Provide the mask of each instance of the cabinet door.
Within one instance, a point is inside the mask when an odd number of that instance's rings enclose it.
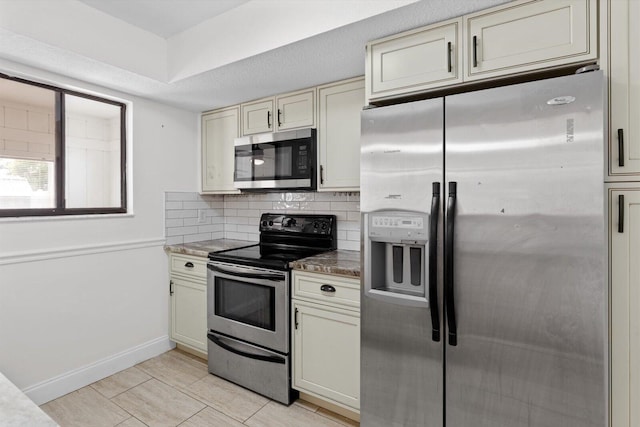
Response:
[[[265,99],[241,105],[242,117],[242,125],[243,135],[247,135],[259,133],[272,132],[274,131],[273,103],[273,99]]]
[[[278,96],[276,101],[277,105],[276,117],[277,127],[278,130],[285,130],[304,127],[313,127],[315,124],[315,88],[299,92]]]
[[[610,37],[609,41],[610,57],[610,124],[609,175],[614,176],[636,175],[640,173],[640,98],[640,53],[640,3],[636,0],[616,0],[610,2]]]
[[[640,277],[640,215],[640,188],[636,189],[609,189],[610,274],[611,280],[611,376],[612,404],[611,409],[612,427],[630,427],[640,425],[640,370]]]
[[[380,99],[422,91],[430,88],[461,82],[462,47],[461,18],[453,20],[392,36],[372,42],[367,45],[367,60],[366,64],[367,86],[367,98],[368,102]]]
[[[234,188],[234,139],[239,136],[239,107],[234,107],[202,115],[202,137],[201,141],[202,155],[202,193],[236,193],[240,191]]]
[[[321,86],[318,91],[319,95],[319,115],[318,138],[319,164],[319,191],[359,191],[360,179],[360,116],[365,100],[365,94],[364,79],[360,78],[343,83]]]
[[[507,4],[506,6],[464,16],[465,36],[465,81],[479,79],[592,60],[597,59],[597,0],[552,0],[532,1],[528,0]]]
[[[188,346],[205,353],[207,352],[207,341],[206,334],[207,330],[206,307],[206,284],[180,278],[172,275],[171,318],[171,339],[176,342]]]
[[[292,300],[294,320],[293,354],[294,388],[345,405],[350,408],[359,410],[360,366],[360,324],[359,313],[321,305]]]

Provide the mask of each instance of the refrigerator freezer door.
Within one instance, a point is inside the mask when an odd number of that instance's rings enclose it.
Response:
[[[454,292],[458,345],[446,344],[446,425],[460,427],[524,427],[561,426],[566,427],[605,426],[607,414],[607,277],[603,190],[604,113],[603,76],[598,72],[450,96],[445,99],[446,183],[457,182],[454,239]]]
[[[431,201],[431,183],[442,181],[442,147],[443,98],[390,106],[362,111],[361,127],[361,212],[372,212],[380,210],[401,210],[429,213]]]
[[[401,298],[373,297],[363,288],[361,303],[361,424],[368,427],[443,426],[443,385],[442,340],[435,342],[431,312],[428,305],[404,304]],[[443,100],[441,98],[363,111],[362,119],[361,208],[363,212],[363,239],[369,239],[368,215],[381,210],[403,210],[423,213],[430,220],[441,216],[431,214],[431,204],[434,199],[432,182],[442,182],[443,142],[442,126],[443,118]],[[388,280],[393,283],[394,278],[407,284],[430,275],[409,268],[404,270],[389,270]],[[409,265],[411,258],[417,256],[416,247],[408,247],[402,254],[403,263]],[[383,243],[390,252],[387,260],[393,260],[394,245]],[[363,284],[367,282],[367,274],[371,274],[365,266],[362,273]],[[438,308],[438,298],[429,298]],[[400,252],[396,249],[395,256],[399,263]],[[364,259],[363,266],[372,264]],[[383,256],[375,262],[385,262]],[[365,246],[363,257],[369,252]]]

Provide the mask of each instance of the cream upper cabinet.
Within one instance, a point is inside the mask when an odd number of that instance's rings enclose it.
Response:
[[[316,92],[315,88],[310,88],[305,90],[279,95],[273,98],[267,98],[242,104],[241,106],[242,114],[242,130],[243,135],[281,131],[285,130],[315,126],[315,96]]]
[[[276,117],[277,131],[306,127],[314,127],[315,123],[315,97],[316,91],[314,87],[306,90],[276,97]]]
[[[237,106],[203,114],[201,120],[202,135],[201,139],[202,173],[202,193],[236,193],[240,191],[234,188],[234,139],[239,136],[239,107]]]
[[[171,307],[171,325],[170,332],[171,340],[203,353],[207,353],[206,284],[206,259],[198,257],[170,254],[170,269],[171,281],[170,285]]]
[[[609,125],[610,132],[609,139],[609,176],[614,179],[629,179],[628,175],[640,175],[640,83],[640,7],[640,1],[634,0],[610,0],[609,5],[609,50],[610,54],[609,71],[610,116]]]
[[[467,81],[529,71],[542,68],[589,61],[597,59],[597,0],[527,0],[512,3],[485,11],[464,16],[465,40],[465,71],[464,80]]]
[[[412,95],[455,84],[543,70],[547,68],[592,63],[598,59],[598,0],[518,0],[454,19],[370,42],[367,46],[366,77],[367,103],[374,103],[395,97]]]
[[[462,82],[462,19],[458,18],[374,41],[367,44],[366,77],[367,99],[371,101],[402,94],[407,94],[445,85]]]
[[[360,292],[360,280],[356,278],[349,278],[324,274],[294,271],[292,308],[293,388],[342,407],[354,412],[359,412],[360,400],[360,316],[359,310]]]
[[[273,112],[274,100],[271,98],[246,103],[241,105],[242,121],[242,131],[243,135],[247,135],[259,133],[271,132],[275,131],[273,117]]]
[[[611,301],[611,427],[634,427],[640,425],[640,353],[640,280],[640,198],[640,188],[634,188],[626,184],[609,188],[609,218]]]
[[[319,104],[318,125],[318,141],[319,163],[318,191],[359,191],[360,169],[360,114],[365,103],[365,83],[363,78],[357,78],[318,87]]]

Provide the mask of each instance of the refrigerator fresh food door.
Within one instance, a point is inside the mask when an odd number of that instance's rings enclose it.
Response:
[[[553,427],[605,427],[607,418],[607,273],[603,191],[604,105],[602,72],[595,72],[451,96],[445,99],[446,192],[448,209],[445,230],[454,238],[445,241],[445,251],[454,257],[444,261],[454,274],[444,278],[447,311],[445,425],[461,427]]]
[[[361,302],[361,424],[368,427],[443,426],[443,390],[442,339],[439,335],[442,307],[438,305],[442,290],[437,288],[440,272],[438,259],[441,248],[437,235],[442,223],[441,208],[441,191],[443,152],[443,98],[367,110],[362,113],[361,162],[361,199],[363,239],[363,288]]]

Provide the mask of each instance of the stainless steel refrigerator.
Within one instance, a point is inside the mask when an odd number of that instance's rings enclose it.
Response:
[[[363,427],[565,427],[606,426],[608,418],[608,299],[604,191],[603,182],[605,139],[604,82],[602,72],[592,72],[365,110],[362,114],[361,185],[363,284],[361,307],[361,419]]]

